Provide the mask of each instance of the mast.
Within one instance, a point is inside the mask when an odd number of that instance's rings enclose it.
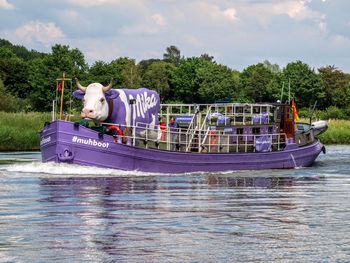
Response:
[[[290,104],[290,79],[289,77],[288,88],[288,104]]]
[[[63,108],[64,95],[65,81],[71,81],[71,79],[70,78],[66,78],[66,75],[64,71],[62,77],[63,78],[59,78],[55,80],[58,82],[61,81],[61,93],[60,104],[60,108],[59,119],[62,120]]]
[[[284,81],[283,81],[281,95],[281,101],[280,99],[281,103],[283,103],[283,95],[284,85]]]

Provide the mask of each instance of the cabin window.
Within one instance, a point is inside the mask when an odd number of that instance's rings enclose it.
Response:
[[[252,134],[256,135],[260,134],[260,127],[253,127],[252,130]]]
[[[235,109],[235,113],[243,113],[243,107],[236,107]]]
[[[242,128],[237,128],[237,134],[243,134],[244,133],[244,129]]]
[[[256,114],[260,113],[260,107],[258,106],[254,106],[253,109],[253,113]]]

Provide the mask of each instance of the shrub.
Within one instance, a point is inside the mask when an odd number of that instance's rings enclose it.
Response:
[[[346,115],[344,111],[345,110],[340,109],[335,106],[331,106],[326,109],[326,115],[327,119],[346,119]]]
[[[23,103],[23,100],[20,99],[13,96],[6,91],[2,81],[0,81],[0,111],[11,112],[15,112],[20,110]]]

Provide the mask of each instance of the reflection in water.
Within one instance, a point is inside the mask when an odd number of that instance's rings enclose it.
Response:
[[[239,178],[233,177],[227,177],[209,176],[207,181],[210,186],[217,185],[215,186],[222,187],[252,187],[269,188],[284,187],[288,187],[293,186],[293,182],[297,179],[294,177],[243,177]]]
[[[182,259],[187,260],[198,253],[191,252],[191,247],[199,245],[201,238],[209,241],[212,236],[222,236],[222,243],[231,240],[230,236],[245,240],[255,238],[265,240],[273,237],[259,234],[260,221],[266,221],[270,224],[303,224],[301,218],[291,218],[291,214],[282,212],[299,209],[297,203],[289,196],[285,195],[285,190],[290,196],[290,191],[297,181],[296,177],[239,177],[209,175],[211,176],[161,177],[143,177],[55,178],[40,178],[40,202],[44,208],[45,223],[41,225],[43,231],[50,228],[50,239],[67,240],[67,242],[50,242],[44,245],[47,251],[60,251],[66,253],[70,251],[89,251],[90,256],[106,260],[121,259],[126,255],[137,260],[143,255],[150,260],[179,253],[185,249]],[[276,188],[280,189],[273,199],[267,198],[269,194],[264,191]],[[293,235],[289,234],[284,237],[276,235],[277,240],[291,239]],[[201,249],[209,249],[210,245],[205,243],[200,245]],[[253,228],[258,233],[252,233]]]

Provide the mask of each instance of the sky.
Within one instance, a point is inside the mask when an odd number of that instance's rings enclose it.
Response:
[[[109,62],[119,57],[132,57],[138,62],[143,59],[162,58],[166,48],[171,45],[177,46],[184,57],[199,56],[205,53],[212,55],[217,62],[241,71],[248,66],[266,60],[284,67],[289,62],[300,60],[316,69],[328,65],[333,65],[350,74],[350,1],[346,0],[203,0],[196,1],[187,0],[0,0],[0,37],[20,45],[43,52],[51,52],[51,46],[57,43],[68,45],[72,48],[77,48],[83,52],[87,61],[90,65],[99,60]]]

